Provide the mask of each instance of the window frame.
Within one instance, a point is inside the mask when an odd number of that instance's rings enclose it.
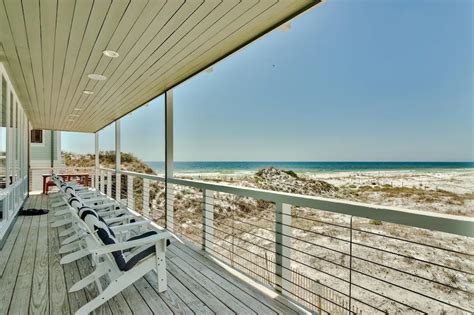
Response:
[[[30,143],[32,144],[39,145],[44,144],[44,139],[43,130],[37,129],[32,129],[30,132]],[[34,137],[34,133],[36,132],[40,132],[40,141],[35,141],[36,137]]]

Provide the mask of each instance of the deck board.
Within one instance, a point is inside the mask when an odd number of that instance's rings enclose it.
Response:
[[[159,295],[168,307],[175,314],[191,314],[193,313],[189,307],[177,296],[170,287],[167,291],[160,294]],[[157,281],[156,274],[148,273],[145,278],[149,285],[153,288],[156,293],[157,291]]]
[[[135,284],[136,287],[140,292],[143,297],[146,301],[147,305],[157,314],[173,314],[173,313],[166,303],[163,300],[161,296],[156,293],[156,292],[151,286],[145,279],[139,279]]]
[[[4,273],[5,268],[8,261],[11,253],[12,253],[12,249],[20,232],[23,220],[23,217],[18,217],[10,233],[10,234],[3,247],[0,251],[0,277],[2,277]]]
[[[48,258],[48,217],[43,215],[40,219],[39,225],[38,240],[34,265],[34,273],[32,285],[29,312],[32,314],[45,314],[49,313],[49,302],[48,295],[49,289],[48,287],[49,281],[47,281],[49,275]]]
[[[48,217],[49,257],[49,286],[50,314],[68,314],[70,313],[68,297],[63,267],[60,264],[61,257],[59,253],[60,241],[58,237],[58,228],[51,228],[51,221],[52,217],[48,213],[49,219]]]
[[[210,260],[190,246],[174,246],[170,248],[170,252],[177,256],[175,252],[181,257],[192,263],[199,270],[205,275],[209,277],[215,277],[215,274],[233,284],[237,286],[247,294],[257,299],[278,313],[283,314],[297,314],[299,310],[295,310],[293,306],[289,305],[287,300],[280,296],[273,298],[260,293],[258,289],[247,283],[242,281],[235,281],[235,278],[215,262]]]
[[[63,268],[65,276],[66,286],[68,291],[73,285],[81,279],[77,261],[69,264],[63,265]],[[73,314],[83,305],[88,301],[87,299],[85,289],[70,293],[69,292],[69,296],[70,312]],[[64,227],[58,228],[58,234],[65,229]]]
[[[192,292],[170,273],[168,271],[168,285],[180,298],[191,310],[195,314],[214,314],[210,308],[202,301],[193,294]]]
[[[187,243],[183,244],[177,241],[172,243],[167,253],[168,290],[158,295],[155,275],[151,272],[96,310],[94,314],[231,314],[296,314],[300,310],[285,301],[282,297],[275,298],[264,294],[255,287],[227,272],[224,268],[208,258],[203,251]],[[97,295],[98,291],[95,285],[91,285],[84,289],[73,293],[68,293],[69,287],[94,270],[88,257],[63,266],[59,263],[61,256],[58,252],[61,241],[66,237],[58,237],[64,227],[52,228],[53,212],[47,215],[18,217],[4,247],[0,252],[0,286],[0,314],[74,314],[79,308]],[[47,196],[36,195],[29,198],[26,203],[27,208],[48,208],[49,202]]]
[[[10,312],[14,314],[24,314],[28,313],[29,303],[25,303],[25,301],[30,301],[31,287],[33,276],[35,257],[36,259],[36,251],[38,236],[40,216],[33,216],[27,239],[23,257],[21,261],[20,268],[21,272],[18,274],[14,291],[10,307]]]
[[[10,255],[3,275],[0,280],[0,288],[2,288],[0,291],[0,314],[4,314],[8,312],[9,307],[16,283],[16,281],[19,271],[19,269],[24,251],[25,245],[32,220],[31,217],[26,217],[23,221],[21,232],[16,240],[15,244]],[[17,222],[14,224],[18,224],[18,220]]]
[[[245,301],[246,305],[257,313],[262,314],[276,314],[276,312],[272,309],[252,296],[248,294],[243,291],[237,286],[230,283],[222,277],[206,268],[200,269],[200,274],[210,280],[207,281],[214,283],[221,288],[240,301]],[[193,264],[193,266],[199,265],[191,256],[187,260],[187,264]],[[179,259],[179,261],[184,262],[183,257],[179,257],[175,260]],[[205,272],[208,271],[208,273]]]

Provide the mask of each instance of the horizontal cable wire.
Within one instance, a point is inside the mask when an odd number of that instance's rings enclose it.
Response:
[[[311,245],[325,249],[343,255],[347,255],[349,254],[338,250],[336,250],[319,244],[313,243],[303,239],[295,237],[294,236],[268,229],[268,228],[263,227],[244,221],[242,221],[234,219],[234,221],[252,226],[256,228],[264,230],[272,233],[277,234],[291,238]],[[284,224],[281,225],[285,226]]]
[[[274,272],[265,268],[249,260],[242,256],[237,256],[240,258],[263,270],[272,273]],[[312,294],[317,295],[313,292],[306,288],[305,288],[294,282],[287,280],[287,281],[300,288]],[[240,264],[237,261],[233,260],[231,262],[240,266],[256,275],[260,278],[262,277],[246,267]],[[318,295],[323,299],[337,306],[349,311],[349,309],[345,308],[342,306],[333,301],[327,299],[322,296]],[[327,288],[345,296],[348,297],[348,295],[341,292],[335,289],[333,289],[328,286],[319,283]],[[224,247],[216,243],[212,242],[210,242],[217,246],[225,250],[230,252],[233,256],[234,254],[231,250]],[[231,259],[227,257],[222,254],[212,251],[214,252],[218,255],[230,260]],[[301,274],[301,276],[308,279],[308,280],[315,281],[314,279],[309,278],[306,276]],[[275,286],[278,286],[278,283],[274,283]],[[360,302],[364,304],[361,300]],[[375,307],[371,306],[372,307],[376,309]],[[277,263],[271,262],[275,264]]]
[[[410,292],[424,297],[431,300],[444,304],[457,309],[462,310],[466,312],[470,312],[470,311],[460,306],[453,305],[447,302],[438,299],[427,295],[422,293],[408,288],[391,282],[371,275],[360,271],[356,269],[352,269],[352,271],[371,278],[388,284],[392,285],[396,287]],[[367,290],[367,288],[360,286],[359,287]],[[355,285],[354,282],[353,285]]]
[[[346,283],[349,283],[349,281],[339,277],[327,272],[321,270],[307,264],[299,261],[294,260],[292,261],[302,265],[314,270],[316,270],[327,275],[337,279]],[[229,241],[228,240],[217,237],[214,234],[214,238],[216,238],[222,241],[229,243],[233,246],[235,246],[256,256],[262,259],[266,259],[266,257],[261,256],[258,254],[254,253],[243,247],[236,244],[234,244]],[[238,238],[241,240],[247,243],[249,243],[260,248],[261,249],[268,251],[274,254],[277,254],[262,246],[258,245],[257,245],[249,241]],[[284,258],[291,259],[291,258],[284,255],[279,255]],[[288,270],[291,270],[286,267],[279,264],[277,265],[280,266]],[[204,233],[209,234],[209,232],[204,231]]]
[[[386,280],[375,277],[361,272],[353,268],[352,271],[368,276],[372,278],[395,286],[401,289],[404,289],[410,292],[424,296],[424,297],[450,306],[456,308],[460,309],[464,311],[468,311],[460,307],[456,306],[428,296],[421,293],[413,290],[407,289],[401,286]],[[411,308],[421,312],[422,313],[426,313],[413,307],[409,305],[394,299],[378,293],[363,286],[358,285],[356,286],[373,293],[375,293],[383,297],[392,301]],[[336,278],[337,279],[344,282],[349,283],[349,281],[330,274],[319,269],[313,267],[301,262],[293,260],[295,262],[303,265],[307,267],[318,271]],[[231,246],[235,246],[252,254],[262,259],[266,259],[266,257],[261,256],[257,254],[253,253],[242,247],[238,245],[231,243]],[[239,238],[239,239],[261,248],[265,250],[269,250],[245,240]],[[273,262],[277,265],[281,267],[291,271],[292,270],[275,262]],[[230,243],[229,241],[216,237],[219,239],[228,243]],[[266,269],[262,267],[264,270],[271,271]],[[281,257],[290,258],[284,256]],[[352,285],[356,285],[354,282]],[[331,289],[336,291],[335,289],[331,288]],[[346,294],[339,292],[342,294],[346,295]]]
[[[472,257],[474,257],[474,254],[473,254],[462,252],[455,250],[441,247],[424,243],[422,243],[397,237],[389,235],[382,234],[370,231],[355,228],[352,230],[359,232],[366,233],[382,237],[393,239],[400,241],[407,242],[413,244],[419,245],[441,250]]]
[[[269,239],[265,238],[265,237],[253,234],[249,232],[246,232],[242,230],[235,227],[234,227],[221,223],[219,224],[227,227],[236,229],[242,232],[242,233],[249,234],[260,239],[272,242],[272,243],[277,244],[282,246],[309,256],[314,258],[319,259],[324,261],[346,269],[349,269],[349,267],[340,264],[312,254],[310,254],[301,250],[288,246],[276,241]],[[342,254],[345,256],[349,256],[349,254]],[[220,230],[218,230],[222,232],[224,231]],[[257,246],[259,245],[253,244]],[[208,225],[203,224],[206,226]]]

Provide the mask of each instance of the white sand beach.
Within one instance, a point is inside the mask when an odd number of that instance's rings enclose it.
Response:
[[[355,255],[366,260],[355,260],[356,268],[361,272],[396,284],[392,285],[372,279],[359,273],[355,273],[353,280],[360,285],[378,291],[396,295],[398,301],[411,301],[415,306],[434,314],[462,314],[443,304],[434,303],[427,298],[401,288],[409,287],[418,292],[450,301],[456,305],[469,305],[473,307],[474,299],[467,291],[474,292],[474,279],[471,275],[454,272],[450,268],[458,268],[474,274],[474,263],[472,259],[474,244],[471,239],[440,232],[430,231],[382,222],[358,218],[353,222],[357,228],[375,234],[355,233],[355,240],[368,246],[385,249],[387,253],[360,246],[354,248]],[[194,179],[248,187],[253,187],[357,201],[377,205],[395,206],[407,209],[474,217],[474,170],[466,169],[426,171],[386,171],[314,173],[300,173],[295,177],[279,170],[267,169],[262,176],[242,174],[202,176],[193,176]],[[321,223],[301,219],[294,219],[293,236],[305,241],[293,241],[293,260],[301,263],[295,263],[291,266],[298,273],[317,280],[323,285],[344,292],[347,288],[347,284],[330,275],[335,275],[347,279],[346,269],[336,264],[347,265],[349,256],[331,250],[347,251],[347,244],[332,238],[347,239],[347,228],[341,228],[330,224],[348,226],[348,216],[306,208],[294,208],[293,212],[299,216],[316,219]],[[237,216],[242,215],[241,221],[250,221],[251,225],[238,225],[240,230],[235,241],[237,245],[249,251],[262,254],[262,248],[268,248],[269,258],[273,250],[272,243],[264,239],[272,239],[273,223],[265,218],[271,217],[274,210],[272,206],[246,198],[235,199],[225,194],[219,194],[216,198],[216,210],[220,214],[216,226],[227,227],[232,225],[231,213]],[[184,222],[178,229],[183,235],[193,235],[193,231],[199,231],[199,223],[193,224],[200,217],[199,202],[194,191],[179,187],[176,193],[175,209],[183,209],[182,216],[174,222]],[[371,300],[382,309],[399,314],[412,314],[413,310],[356,287],[353,292],[363,300]],[[253,268],[249,260],[256,260],[253,264],[268,264],[268,261],[248,256],[240,262],[248,268]],[[414,243],[439,246],[468,255],[436,250],[431,247]],[[421,276],[465,291],[458,291],[417,277]],[[345,298],[329,289],[331,298],[342,302]],[[368,261],[391,266],[392,270],[376,265]],[[358,305],[365,313],[371,314],[371,309]],[[428,262],[435,262],[449,269],[433,266]],[[383,235],[403,239],[397,240],[377,235]],[[228,241],[218,241],[224,248]],[[314,185],[320,181],[327,183],[320,186]],[[240,255],[246,255],[246,251],[241,251]],[[388,252],[404,254],[399,256]],[[313,258],[322,256],[324,260]],[[313,184],[309,179],[316,180]],[[200,235],[195,235],[198,240]]]

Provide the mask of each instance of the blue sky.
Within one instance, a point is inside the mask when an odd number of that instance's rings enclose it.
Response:
[[[294,20],[288,32],[275,31],[214,66],[213,73],[203,72],[174,89],[175,141],[175,160],[213,160],[363,161],[474,161],[473,66],[473,2],[469,0],[329,0]],[[131,152],[145,160],[164,160],[163,96],[122,120],[122,151]],[[94,147],[92,135],[63,133],[63,150],[93,152]],[[113,149],[113,127],[101,132],[101,149]]]

